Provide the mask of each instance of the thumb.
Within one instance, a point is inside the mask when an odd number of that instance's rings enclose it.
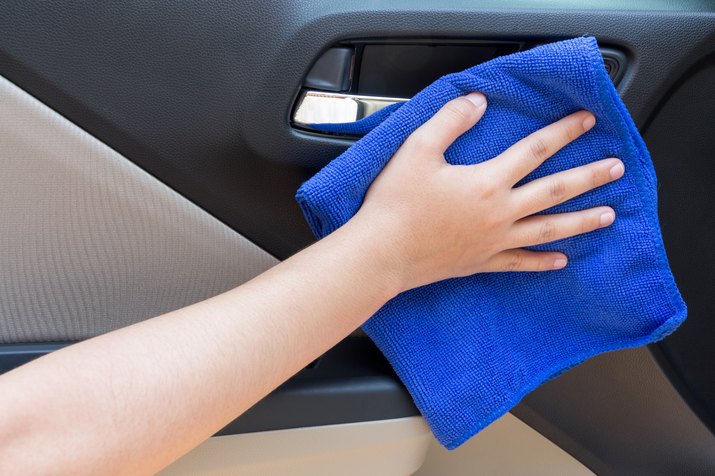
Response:
[[[433,116],[415,131],[405,142],[405,146],[422,152],[426,150],[441,155],[460,136],[476,124],[484,114],[487,104],[486,98],[482,93],[475,92],[459,97],[448,102]]]

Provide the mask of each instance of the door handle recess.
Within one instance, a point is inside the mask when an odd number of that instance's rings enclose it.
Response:
[[[385,89],[384,84],[396,83],[395,74],[390,74],[376,82],[375,76],[381,74],[385,56],[392,57],[383,51],[381,54],[376,53],[368,58],[367,48],[386,50],[390,48],[407,48],[405,55],[411,51],[412,56],[436,49],[421,45],[381,45],[368,45],[361,49],[356,50],[344,47],[330,49],[318,60],[308,75],[294,107],[291,119],[291,126],[319,133],[335,134],[335,130],[328,125],[335,124],[347,124],[359,121],[389,106],[407,101],[409,98],[388,96],[395,87]],[[475,62],[475,52],[481,52],[481,60],[485,61],[495,56],[498,48],[494,45],[488,46],[477,43],[471,46],[458,45],[451,48],[447,45],[437,46],[443,52],[442,56],[432,53],[431,57],[441,58],[450,51],[456,62],[449,63],[448,67],[441,63],[435,63],[436,71],[449,70],[461,70]],[[625,54],[619,50],[612,48],[601,48],[605,66],[613,82],[617,85],[624,74],[627,61]],[[375,93],[380,94],[382,89],[385,96],[365,94],[352,80],[353,63],[360,63],[360,85],[369,91],[376,87]],[[512,44],[503,53],[518,51],[519,47]],[[425,67],[423,73],[428,71],[430,78],[436,74],[429,67]],[[361,135],[357,133],[344,133],[341,135]],[[366,70],[372,71],[372,75],[367,75]],[[392,93],[400,96],[401,92],[396,91]],[[425,77],[425,85],[429,83]],[[405,94],[410,94],[403,88]]]
[[[323,133],[319,125],[326,124],[349,123],[358,121],[388,106],[408,101],[406,98],[381,97],[321,91],[305,90],[301,92],[293,113],[292,120],[293,126]]]

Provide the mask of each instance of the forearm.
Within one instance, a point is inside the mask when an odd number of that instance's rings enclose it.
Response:
[[[0,474],[60,471],[64,473],[154,472],[204,440],[360,325],[399,290],[399,285],[368,226],[352,223],[241,287],[203,302],[67,348],[0,377],[0,439]],[[47,457],[37,458],[37,448],[41,448]]]

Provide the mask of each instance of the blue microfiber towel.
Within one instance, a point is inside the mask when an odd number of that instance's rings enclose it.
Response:
[[[594,128],[553,156],[521,183],[608,157],[619,157],[625,164],[625,176],[617,181],[549,209],[548,213],[571,211],[602,205],[614,207],[617,218],[612,226],[587,234],[532,248],[564,251],[570,264],[562,270],[539,273],[493,273],[443,281],[402,293],[384,306],[363,327],[392,364],[441,444],[452,450],[517,404],[527,393],[549,379],[599,353],[647,344],[671,334],[686,317],[686,309],[669,268],[658,223],[655,173],[646,147],[606,72],[595,39],[585,37],[551,44],[495,59],[462,72],[444,76],[405,103],[354,124],[332,125],[334,131],[371,132],[300,187],[296,197],[314,233],[320,239],[345,223],[357,212],[370,184],[407,136],[450,100],[473,91],[483,91],[489,104],[482,120],[450,146],[445,157],[451,164],[470,164],[490,160],[527,135],[579,109],[591,110],[598,120]]]

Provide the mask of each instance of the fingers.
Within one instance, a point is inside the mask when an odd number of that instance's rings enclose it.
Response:
[[[597,207],[591,209],[574,212],[550,215],[531,216],[517,221],[512,228],[512,235],[514,239],[510,241],[509,247],[523,247],[546,243],[589,232],[610,225],[615,219],[615,212],[609,207]]]
[[[417,150],[434,152],[435,156],[440,156],[461,135],[475,125],[482,116],[486,108],[486,97],[480,93],[471,93],[453,100],[447,103],[431,118],[416,130],[405,142],[405,147],[413,148]]]
[[[490,162],[492,166],[499,169],[499,175],[506,178],[510,185],[513,185],[526,176],[559,150],[592,128],[595,123],[595,117],[589,111],[580,111],[566,117],[535,132],[518,142]]]
[[[545,271],[561,269],[567,265],[567,258],[563,253],[553,252],[539,252],[521,249],[511,249],[499,253],[493,256],[486,264],[486,272],[538,271]]]
[[[513,197],[516,201],[519,217],[525,217],[557,205],[579,195],[620,178],[624,172],[624,164],[618,159],[610,158],[561,172],[535,180],[513,190]]]

